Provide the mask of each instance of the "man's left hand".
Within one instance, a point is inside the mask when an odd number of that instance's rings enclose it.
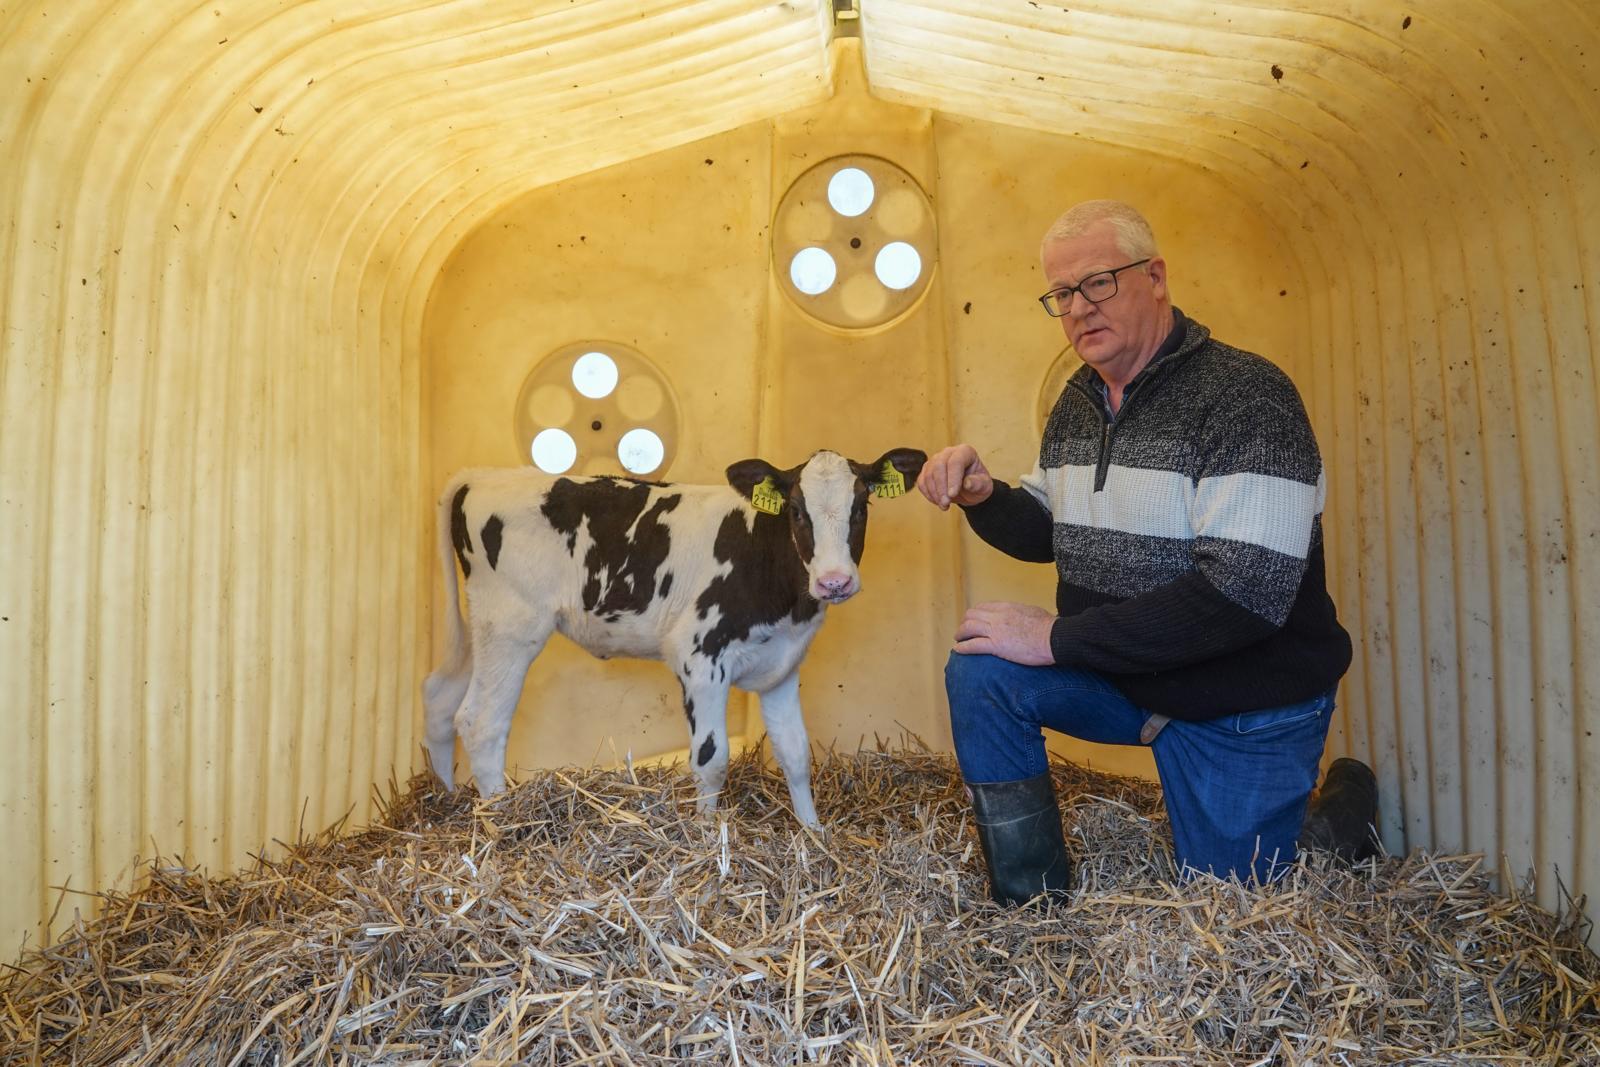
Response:
[[[989,602],[970,607],[957,630],[954,651],[964,654],[990,654],[1017,664],[1033,666],[1050,665],[1055,663],[1050,644],[1051,630],[1056,617],[1043,609],[1030,605],[1007,602]]]

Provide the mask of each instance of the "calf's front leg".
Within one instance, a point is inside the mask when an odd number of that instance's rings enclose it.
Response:
[[[690,734],[690,763],[698,785],[697,807],[703,815],[714,811],[726,780],[729,756],[726,714],[729,686],[726,680],[716,681],[714,667],[708,664],[695,664],[678,676],[684,690],[684,707]]]
[[[810,780],[811,760],[809,740],[800,710],[798,668],[772,688],[760,694],[761,713],[774,754],[785,776],[794,812],[799,821],[809,828],[820,829],[820,823],[815,809]]]

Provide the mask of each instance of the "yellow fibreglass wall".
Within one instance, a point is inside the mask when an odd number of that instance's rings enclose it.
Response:
[[[1536,870],[1544,903],[1600,885],[1600,373],[1600,9],[1579,0],[1422,0],[1403,11],[1377,3],[995,5],[978,0],[864,0],[861,42],[830,43],[829,3],[429,0],[189,6],[22,0],[0,16],[0,672],[9,742],[0,746],[0,945],[45,930],[60,887],[109,887],[151,846],[221,870],[297,828],[370,813],[371,787],[418,765],[416,726],[438,609],[429,502],[454,465],[513,461],[510,406],[523,375],[548,348],[587,336],[633,344],[669,373],[684,415],[683,451],[669,477],[711,480],[730,458],[973,439],[1007,476],[1029,466],[1038,384],[1062,340],[1033,304],[1037,232],[1079,195],[1123,195],[1141,202],[1162,236],[1179,304],[1228,339],[1281,361],[1305,393],[1329,469],[1329,579],[1357,647],[1333,744],[1378,768],[1387,844],[1480,850],[1515,874]],[[931,508],[903,499],[875,505],[862,596],[832,614],[803,677],[813,736],[844,746],[906,728],[943,747],[938,669],[950,626],[968,598],[1048,598],[1049,571],[1000,561]],[[901,322],[855,337],[815,328],[770,284],[765,227],[786,184],[813,162],[842,151],[877,152],[908,170],[934,198],[941,244],[930,292]],[[524,702],[513,757],[525,767],[682,745],[676,689],[655,665],[600,663],[554,644],[531,674],[557,690]],[[578,693],[604,696],[605,723],[553,705]],[[647,306],[601,298],[626,280]]]

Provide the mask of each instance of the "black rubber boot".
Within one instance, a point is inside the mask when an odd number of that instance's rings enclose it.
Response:
[[[1051,777],[1046,773],[1027,780],[1000,783],[970,785],[979,840],[987,867],[993,898],[1000,904],[1020,905],[1044,892],[1054,898],[1064,898],[1071,877],[1060,814]]]
[[[1377,786],[1374,772],[1361,761],[1350,758],[1339,758],[1329,767],[1320,788],[1311,800],[1299,839],[1300,847],[1329,851],[1349,862],[1359,862],[1377,854],[1375,826],[1377,811]]]

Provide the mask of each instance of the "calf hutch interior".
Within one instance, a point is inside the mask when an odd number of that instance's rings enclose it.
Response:
[[[0,1063],[1600,1062],[1600,968],[1590,940],[1600,868],[1600,8],[1588,0],[1188,2],[980,0],[210,0],[206,3],[15,0],[0,5],[0,665],[8,740],[0,748]],[[1376,770],[1383,855],[1352,867],[1314,852],[1272,888],[1178,876],[1149,750],[1050,740],[1074,873],[1067,899],[1022,910],[993,905],[955,761],[941,670],[965,608],[988,599],[1049,605],[1053,571],[1003,557],[914,493],[875,499],[855,597],[830,609],[799,674],[819,830],[803,824],[754,697],[734,688],[716,745],[731,762],[718,811],[697,810],[694,769],[706,739],[687,731],[674,670],[552,639],[528,674],[504,752],[505,792],[447,791],[426,773],[423,680],[446,656],[449,611],[436,531],[440,494],[460,469],[507,466],[725,486],[728,465],[757,456],[785,470],[828,448],[868,470],[887,451],[971,441],[1008,481],[1034,466],[1044,418],[1078,358],[1040,307],[1039,240],[1058,213],[1094,196],[1133,202],[1153,223],[1176,304],[1223,339],[1275,362],[1299,388],[1322,449],[1328,584],[1354,645],[1323,761],[1353,755]],[[480,561],[519,544],[475,522],[462,527]]]

